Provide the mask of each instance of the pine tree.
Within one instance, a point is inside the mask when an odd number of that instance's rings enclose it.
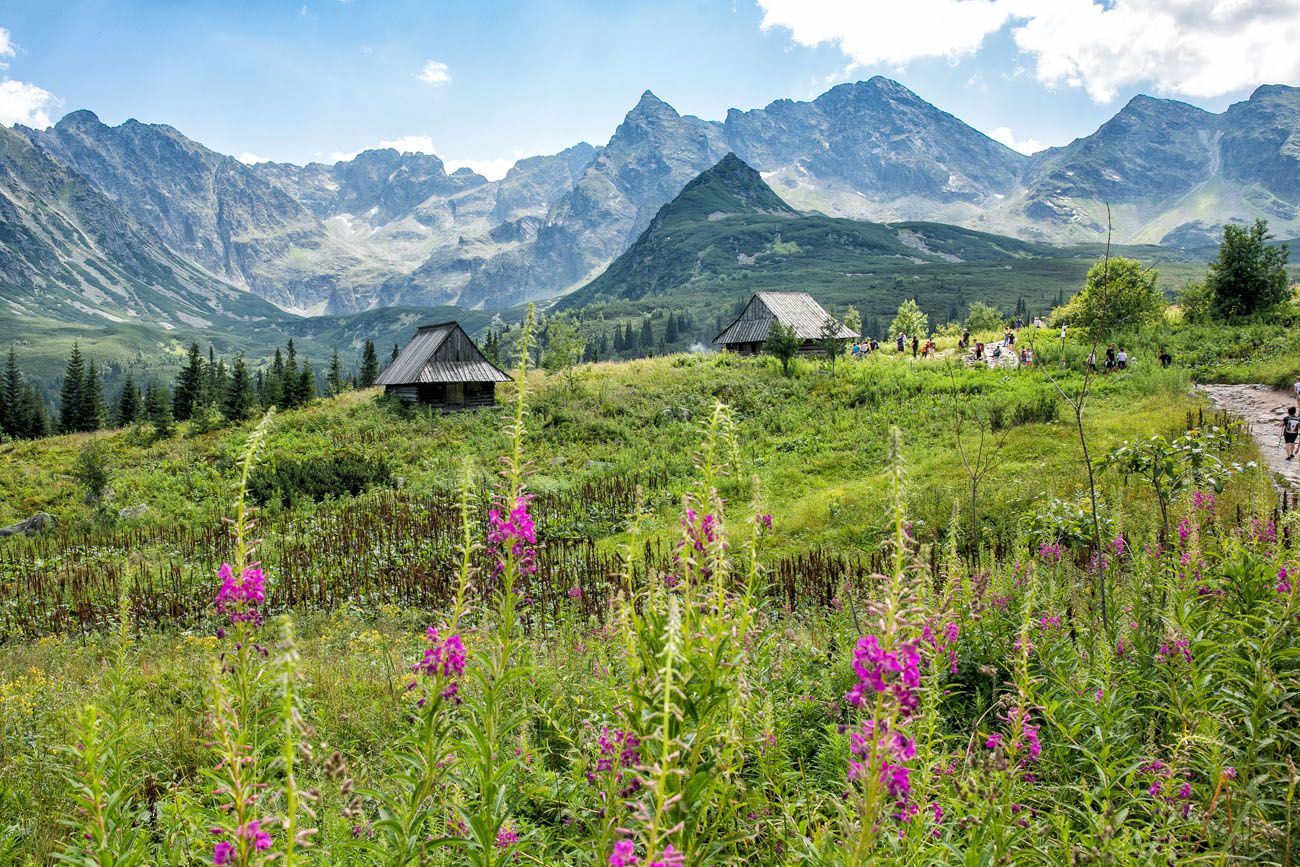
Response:
[[[283,408],[292,408],[298,406],[303,402],[299,396],[299,389],[301,382],[298,367],[295,348],[291,338],[287,343],[285,360],[282,377]]]
[[[344,381],[339,356],[336,348],[332,355],[329,371],[326,382],[329,396],[336,396],[344,390]]]
[[[379,375],[380,371],[374,343],[368,338],[365,343],[359,375],[360,388],[368,388],[372,386]]]
[[[400,353],[400,349],[397,343],[395,343],[392,350],[390,359],[390,363],[396,361]]]
[[[48,436],[52,433],[52,425],[44,401],[35,385],[28,385],[24,392],[21,404],[20,414],[23,425],[21,436],[28,438],[38,438]]]
[[[650,317],[646,317],[642,322],[640,340],[640,345],[645,352],[650,353],[655,345],[655,338],[654,331]]]
[[[153,424],[156,438],[164,438],[171,435],[173,421],[171,409],[173,401],[169,399],[165,385],[161,385],[150,379],[146,386],[145,399],[145,414],[148,420]]]
[[[265,377],[263,386],[260,396],[260,402],[262,406],[284,408],[284,364],[281,350],[277,347],[271,369]]]
[[[633,353],[637,352],[639,348],[637,336],[632,327],[631,321],[625,324],[624,341],[624,352]]]
[[[599,358],[609,358],[609,343],[607,333],[602,332],[599,343]]]
[[[78,345],[75,341],[65,371],[61,392],[60,409],[60,428],[63,433],[81,431],[83,423],[81,415],[84,404],[82,392],[85,380],[85,362]]]
[[[670,312],[665,329],[664,336],[664,341],[665,345],[670,346],[677,343],[679,339],[679,326],[676,317]]]
[[[22,412],[23,408],[23,399],[22,376],[18,366],[15,348],[10,346],[3,379],[0,383],[0,432],[11,437],[21,437],[26,426]]]
[[[173,415],[178,420],[185,420],[190,418],[204,382],[204,362],[197,342],[193,342],[190,347],[186,364],[177,376],[173,399]]]
[[[106,410],[102,381],[94,361],[90,360],[87,365],[85,379],[82,386],[81,395],[82,406],[80,411],[81,423],[81,430],[86,432],[100,430],[104,425]]]
[[[141,396],[138,389],[134,383],[132,374],[128,371],[119,396],[116,409],[116,424],[120,427],[125,427],[134,423],[140,415],[142,410],[141,403]]]
[[[252,382],[244,359],[241,353],[236,359],[232,368],[232,373],[226,387],[222,408],[223,415],[229,420],[237,422],[247,419],[251,414],[255,398]]]
[[[296,395],[298,401],[297,406],[307,405],[316,395],[316,383],[314,374],[308,362],[304,360],[300,374]]]

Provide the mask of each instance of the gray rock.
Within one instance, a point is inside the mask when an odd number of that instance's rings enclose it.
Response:
[[[6,537],[21,534],[30,534],[41,530],[54,524],[55,520],[49,513],[40,512],[15,524],[0,529],[0,537]]]
[[[145,515],[149,510],[147,504],[142,503],[134,506],[124,507],[118,511],[119,518],[126,520],[134,519]]]

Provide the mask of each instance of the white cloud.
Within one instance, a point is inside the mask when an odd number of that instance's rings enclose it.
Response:
[[[0,124],[11,126],[18,123],[37,128],[44,128],[52,125],[53,121],[49,112],[62,106],[62,100],[37,85],[4,77],[0,79]],[[18,47],[6,28],[0,27],[0,58],[16,57]],[[8,64],[0,60],[0,71],[7,70]]]
[[[431,137],[426,135],[407,135],[396,139],[384,140],[373,146],[356,151],[347,152],[337,151],[330,154],[330,159],[335,162],[352,160],[364,150],[392,148],[402,153],[414,153],[434,155],[443,160],[445,170],[449,173],[463,167],[467,167],[491,180],[497,180],[503,177],[514,164],[516,159],[504,159],[463,160],[444,157],[439,155]]]
[[[426,61],[418,77],[423,82],[432,86],[440,86],[449,83],[451,79],[448,64],[431,59]]]
[[[958,59],[976,53],[988,36],[1009,26],[1016,44],[1043,85],[1083,88],[1094,101],[1108,102],[1123,89],[1142,85],[1164,94],[1206,98],[1241,91],[1263,82],[1292,82],[1300,78],[1300,53],[1293,49],[1300,40],[1300,0],[910,0],[901,4],[855,0],[757,0],[763,11],[762,27],[787,29],[794,43],[806,46],[834,44],[860,66],[897,66],[917,59],[939,57]]]
[[[261,163],[272,162],[271,159],[249,152],[242,152],[236,155],[237,160],[247,165],[253,165]]]
[[[1017,140],[1010,128],[1005,126],[994,129],[986,133],[989,137],[1010,148],[1025,154],[1032,154],[1045,149],[1050,146],[1038,140],[1031,138],[1023,140]]]
[[[510,168],[515,164],[516,160],[509,158],[502,158],[498,159],[472,160],[461,160],[445,159],[444,163],[448,173],[463,167],[466,167],[490,180],[498,180],[504,177]]]
[[[62,100],[37,85],[15,80],[0,80],[0,124],[11,126],[18,123],[37,128],[45,128],[54,124],[49,112],[63,105]]]

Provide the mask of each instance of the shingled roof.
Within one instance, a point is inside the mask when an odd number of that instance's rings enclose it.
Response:
[[[420,327],[410,342],[376,380],[377,385],[406,385],[418,383],[461,382],[509,382],[512,378],[492,364],[479,350],[456,321]]]
[[[719,345],[762,342],[766,340],[773,320],[779,321],[785,326],[793,328],[798,336],[806,340],[822,338],[824,325],[833,318],[806,292],[759,292],[754,294],[740,315],[713,340]],[[858,336],[841,323],[836,336],[843,339],[853,339]]]

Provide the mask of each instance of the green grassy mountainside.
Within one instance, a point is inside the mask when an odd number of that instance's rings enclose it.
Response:
[[[704,312],[761,290],[807,290],[824,303],[857,305],[866,315],[887,316],[906,298],[916,298],[937,322],[961,318],[969,301],[980,299],[1010,311],[1023,298],[1030,309],[1045,311],[1062,294],[1070,296],[1105,248],[1097,243],[1060,247],[930,222],[875,223],[796,212],[769,187],[758,172],[731,154],[686,186],[678,197],[663,207],[637,241],[602,274],[561,301],[561,308],[575,310],[601,304],[630,312],[666,303]],[[1114,247],[1113,252],[1158,265],[1164,288],[1173,289],[1203,269],[1202,258],[1159,247]]]

